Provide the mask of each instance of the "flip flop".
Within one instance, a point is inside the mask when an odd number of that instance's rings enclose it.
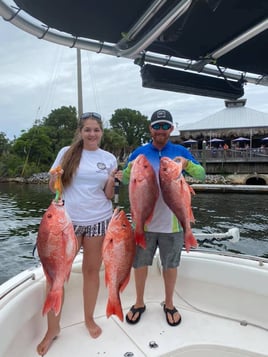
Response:
[[[178,311],[175,307],[172,309],[168,309],[164,304],[163,308],[166,315],[166,319],[167,323],[171,326],[176,326],[180,324],[182,319],[180,316],[180,319],[176,322],[175,322],[173,317],[176,312],[178,312]],[[170,322],[169,318],[168,317],[168,313],[172,316],[173,322]]]
[[[130,324],[135,324],[139,322],[141,316],[144,312],[146,308],[146,306],[138,308],[135,308],[134,304],[130,309],[131,310],[128,310],[132,312],[132,316],[131,320],[128,316],[128,313],[126,316],[126,321]],[[139,314],[137,318],[134,321],[133,318],[134,317],[137,312]]]

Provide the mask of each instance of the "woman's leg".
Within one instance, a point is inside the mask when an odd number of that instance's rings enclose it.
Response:
[[[47,330],[45,335],[42,341],[38,344],[37,349],[37,351],[39,355],[44,356],[47,352],[54,339],[57,337],[60,332],[60,325],[61,311],[60,312],[57,316],[55,316],[54,311],[49,311],[47,315]],[[77,237],[78,241],[78,251],[80,250],[82,237]],[[63,309],[62,308],[64,300],[64,287],[63,289],[63,294],[61,310]],[[49,289],[48,285],[47,284],[47,293]]]
[[[61,310],[60,313],[56,316],[52,310],[48,312],[47,317],[47,330],[45,335],[42,341],[38,344],[37,349],[37,353],[42,356],[44,356],[47,352],[54,339],[57,337],[60,332],[60,326]],[[63,301],[64,299],[64,290],[63,292]],[[49,289],[47,286],[47,293]],[[62,300],[62,304],[63,306],[63,302]]]
[[[102,331],[100,327],[95,323],[94,318],[94,312],[99,290],[100,280],[99,274],[102,261],[102,251],[103,237],[85,237],[83,240],[83,265],[82,269],[83,273],[83,286],[84,308],[85,323],[92,338],[96,338],[100,335]]]

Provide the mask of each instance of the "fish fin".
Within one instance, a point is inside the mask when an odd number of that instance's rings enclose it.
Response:
[[[60,313],[62,303],[63,289],[59,289],[61,290],[50,291],[47,296],[44,304],[42,313],[43,315],[47,314],[50,310],[53,310],[56,316]]]
[[[187,183],[188,186],[191,194],[194,195],[195,195],[195,192],[191,185],[190,185]]]
[[[191,230],[187,232],[184,235],[184,242],[186,251],[189,252],[191,247],[195,247],[195,249],[198,245],[198,243]]]
[[[43,265],[43,270],[46,277],[47,284],[49,288],[52,286],[52,279],[45,269]]]
[[[70,278],[71,270],[67,273],[66,278],[66,280],[64,281],[68,282]]]
[[[191,206],[189,209],[189,214],[190,222],[195,223],[195,220]]]
[[[111,315],[116,315],[123,323],[124,318],[123,317],[123,313],[121,303],[119,295],[117,300],[112,302],[111,299],[108,299],[106,310],[106,315],[108,319]]]
[[[109,285],[110,280],[109,279],[109,275],[106,269],[105,271],[105,280],[104,278],[105,282],[105,286],[108,287]]]
[[[125,289],[129,282],[130,278],[130,272],[122,284],[119,290],[121,292],[123,292],[124,288]]]
[[[140,246],[145,249],[146,248],[146,244],[144,232],[142,233],[138,233],[140,232],[135,231],[135,238],[136,244]]]
[[[148,225],[151,221],[153,217],[154,210],[153,208],[152,212],[148,218],[146,219],[145,224],[147,224]]]

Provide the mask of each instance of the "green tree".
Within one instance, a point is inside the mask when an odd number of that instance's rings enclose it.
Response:
[[[10,146],[9,139],[7,138],[5,133],[1,132],[0,133],[0,157],[1,157],[6,154],[8,153]]]
[[[125,108],[126,109],[117,109],[112,116],[110,123],[112,128],[116,131],[122,135],[126,137],[127,142],[129,151],[130,151],[146,142],[150,141],[150,135],[148,127],[149,127],[149,122],[146,116],[142,115],[139,111],[134,110]]]
[[[14,143],[12,152],[16,155],[21,158],[23,165],[21,171],[21,176],[28,176],[36,172],[47,171],[54,157],[54,153],[50,144],[50,139],[46,128],[41,126],[34,125],[31,129],[21,135]]]
[[[125,137],[116,132],[115,130],[111,129],[106,129],[105,127],[104,132],[102,139],[101,146],[103,149],[113,153],[119,160],[120,158],[124,152],[127,145],[127,141]]]
[[[13,177],[20,176],[23,167],[23,163],[21,158],[15,154],[9,153],[5,158],[0,161],[0,177]]]
[[[47,135],[48,135],[51,141],[50,145],[52,146],[52,150],[56,153],[63,147],[69,145],[72,141],[77,127],[78,121],[77,116],[77,112],[76,108],[72,106],[67,107],[63,105],[62,107],[51,111],[48,117],[43,118],[42,122],[42,126],[46,127],[47,131]]]

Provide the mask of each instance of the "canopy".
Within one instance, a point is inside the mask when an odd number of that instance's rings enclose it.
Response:
[[[141,66],[142,85],[146,87],[182,92],[227,99],[236,99],[244,95],[243,85],[245,81],[262,85],[268,85],[268,0],[260,0],[256,2],[250,0],[137,0],[133,1],[119,0],[101,0],[95,1],[75,0],[14,0],[14,6],[7,5],[5,0],[0,0],[0,15],[5,20],[39,38],[68,46],[130,59]]]
[[[250,139],[242,137],[238,137],[238,138],[232,140],[232,142],[246,141],[250,141]]]
[[[189,139],[185,141],[184,140],[183,144],[194,144],[198,142],[198,141],[193,139]]]
[[[217,143],[224,142],[224,140],[219,138],[214,138],[208,141],[211,143],[216,143],[219,142]]]

